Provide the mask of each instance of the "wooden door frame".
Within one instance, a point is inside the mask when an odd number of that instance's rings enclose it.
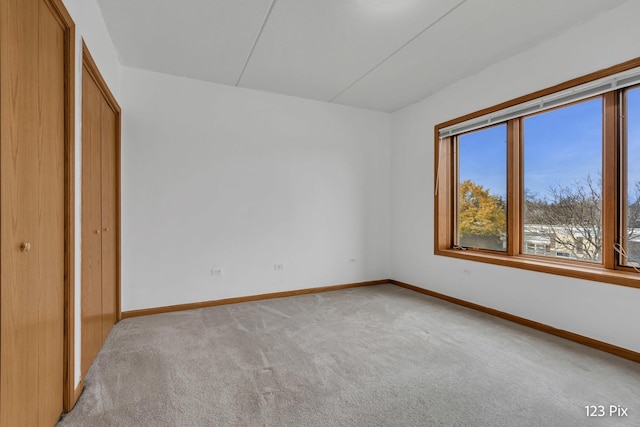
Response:
[[[99,70],[83,38],[82,43],[82,66],[88,73],[93,80],[109,106],[115,114],[116,126],[116,139],[115,144],[116,152],[115,156],[116,178],[116,224],[115,228],[116,238],[116,321],[120,321],[122,317],[121,312],[121,108],[116,100]]]
[[[43,0],[50,9],[64,31],[64,169],[64,292],[63,375],[63,412],[67,412],[73,408],[82,389],[82,381],[76,386],[74,381],[75,373],[75,146],[75,77],[76,31],[74,21],[61,0]]]

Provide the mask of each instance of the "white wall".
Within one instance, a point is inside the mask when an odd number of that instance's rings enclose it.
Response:
[[[75,161],[75,176],[76,180],[75,189],[75,219],[76,223],[75,232],[75,270],[74,274],[75,284],[75,380],[76,386],[80,380],[81,342],[81,318],[80,314],[81,288],[81,235],[80,231],[81,211],[81,160],[82,86],[82,42],[83,38],[104,78],[115,97],[119,100],[120,78],[120,65],[115,48],[108,33],[98,5],[96,0],[62,0],[76,25],[75,96],[75,138],[76,142]]]
[[[389,274],[390,192],[390,115],[205,82],[124,67],[122,77],[123,136],[122,155],[122,310],[129,310],[387,278]],[[212,277],[211,268],[223,268],[223,276]],[[284,263],[284,271],[274,271],[275,263]]]
[[[640,26],[636,25],[640,12],[640,1],[634,0],[539,45],[497,64],[393,115],[392,124],[392,247],[391,276],[395,279],[533,320],[636,351],[640,351],[640,338],[636,325],[640,324],[640,289],[586,281],[433,255],[433,190],[434,186],[433,129],[436,124],[640,56]]]

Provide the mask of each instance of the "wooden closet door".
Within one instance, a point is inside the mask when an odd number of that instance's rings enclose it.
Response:
[[[82,329],[81,371],[84,376],[103,343],[102,322],[102,167],[101,161],[102,115],[102,96],[98,88],[87,70],[83,66],[82,89],[82,176],[81,247],[82,251],[81,262],[81,315]]]
[[[111,107],[104,94],[100,84],[95,80],[96,71],[87,67],[86,62],[83,67],[83,94],[82,229],[82,373],[85,374],[101,348],[117,318],[118,253],[117,248],[119,243],[118,212],[119,207],[118,198],[118,134],[119,130],[118,115]]]
[[[104,342],[116,320],[117,303],[116,299],[117,271],[117,254],[116,249],[118,244],[117,233],[117,213],[118,209],[117,196],[117,169],[116,134],[117,130],[116,115],[102,96],[101,98],[101,144],[102,148],[101,155],[102,173],[101,177],[102,193],[102,317],[102,336]]]
[[[0,426],[52,426],[62,413],[64,318],[64,214],[65,94],[64,57],[65,30],[43,0],[0,0],[0,7],[0,128],[0,236]]]

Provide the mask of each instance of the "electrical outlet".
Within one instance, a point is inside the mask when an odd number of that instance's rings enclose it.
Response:
[[[211,275],[214,276],[222,276],[223,274],[223,269],[219,268],[212,268],[211,271]]]
[[[278,271],[280,270],[284,270],[284,264],[274,264],[274,270]]]

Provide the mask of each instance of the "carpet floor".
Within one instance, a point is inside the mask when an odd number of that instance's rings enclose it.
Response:
[[[640,364],[392,285],[379,285],[127,319],[116,324],[84,380],[85,389],[74,409],[60,420],[58,426],[510,426],[640,426]],[[586,406],[605,406],[606,417],[588,417]],[[610,404],[626,408],[627,416],[609,416]]]

